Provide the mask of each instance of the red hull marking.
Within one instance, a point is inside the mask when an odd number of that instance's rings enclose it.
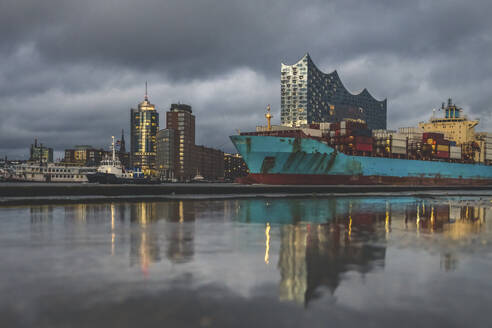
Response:
[[[320,175],[298,174],[250,174],[241,180],[242,183],[249,184],[256,183],[276,185],[469,185],[485,185],[492,184],[492,180],[440,178],[440,177],[431,178],[417,177],[399,177],[377,176],[360,176],[338,175]]]

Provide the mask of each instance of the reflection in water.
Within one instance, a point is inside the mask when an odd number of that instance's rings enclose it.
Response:
[[[264,262],[267,264],[269,264],[269,258],[270,240],[270,228],[271,230],[270,224],[271,223],[267,222],[265,230],[266,241],[265,244],[265,251]]]
[[[168,217],[170,218],[169,221],[175,223],[169,225],[166,230],[166,236],[168,244],[167,251],[167,255],[168,259],[175,263],[182,263],[190,261],[194,254],[194,239],[195,229],[194,225],[196,208],[194,202],[186,201],[173,201],[168,208],[170,212]]]
[[[266,223],[265,263],[269,262],[270,236],[270,222],[280,224],[280,251],[278,265],[280,272],[279,296],[281,300],[291,300],[301,304],[307,304],[318,295],[319,287],[325,287],[333,293],[339,285],[343,274],[351,270],[363,274],[378,268],[384,268],[386,248],[385,241],[391,240],[392,222],[404,222],[406,230],[421,233],[438,233],[451,240],[458,240],[479,233],[485,221],[486,208],[461,202],[453,202],[442,204],[426,200],[417,201],[412,198],[395,199],[390,202],[384,199],[367,199],[333,198],[321,201],[313,198],[306,199],[252,200],[240,202],[239,220],[244,222]],[[458,262],[457,256],[449,252],[441,254],[441,268],[447,271],[455,269]]]
[[[130,264],[133,265],[139,263],[144,274],[148,274],[149,265],[160,261],[160,251],[158,233],[153,228],[153,224],[157,221],[159,217],[156,203],[138,203],[134,204],[130,204],[130,222],[135,225],[139,225],[138,229],[132,229],[130,236]]]
[[[342,210],[340,215],[336,214],[329,222],[321,224],[302,223],[294,225],[285,225],[281,227],[281,241],[279,261],[278,265],[280,270],[281,278],[279,291],[281,300],[292,300],[305,305],[318,296],[317,289],[322,286],[326,287],[333,293],[339,285],[342,274],[350,270],[365,273],[371,271],[374,266],[383,266],[385,257],[385,246],[373,246],[368,243],[372,237],[368,232],[374,232],[373,226],[385,219],[384,210],[380,212],[354,212],[354,205],[359,205],[349,201],[346,212]]]
[[[166,202],[146,202],[117,204],[113,203],[105,204],[79,204],[62,206],[62,219],[71,225],[66,225],[67,229],[77,229],[79,234],[87,233],[87,225],[105,220],[109,220],[109,234],[110,254],[115,255],[119,242],[124,246],[127,230],[121,228],[126,224],[138,228],[130,230],[129,240],[130,244],[130,266],[139,265],[146,275],[150,265],[161,261],[161,248],[160,237],[165,240],[166,255],[169,260],[176,263],[184,263],[192,260],[194,253],[194,239],[195,229],[194,225],[197,208],[205,212],[207,207],[199,206],[193,201],[168,201]],[[55,215],[55,206],[30,206],[31,230],[34,238],[47,237],[41,232],[51,231],[52,226],[46,225],[53,222]],[[157,225],[161,220],[166,232],[163,237],[157,229]]]
[[[97,232],[88,228],[100,229],[100,221],[105,222],[108,233],[104,240],[109,243],[105,251],[115,257],[123,253],[128,257],[128,242],[130,266],[138,266],[146,276],[154,263],[168,262],[179,264],[195,261],[195,238],[198,220],[218,220],[217,229],[222,229],[221,221],[245,224],[253,230],[261,241],[261,258],[267,264],[272,264],[278,254],[277,266],[279,275],[278,285],[279,299],[297,302],[306,306],[321,295],[324,289],[334,294],[348,272],[355,272],[362,275],[384,269],[387,264],[387,250],[395,234],[420,237],[436,235],[452,242],[460,241],[483,232],[490,204],[471,202],[464,200],[449,200],[445,201],[409,198],[396,198],[391,200],[374,198],[311,198],[298,199],[252,199],[205,201],[197,200],[180,200],[149,202],[67,205],[62,207],[44,206],[30,206],[31,232],[38,239],[49,239],[56,218],[62,218],[66,223],[62,228],[84,237]],[[452,249],[438,249],[440,256],[440,268],[445,271],[456,270],[459,264],[459,255]],[[240,253],[236,261],[242,261]],[[234,262],[226,265],[234,268]]]

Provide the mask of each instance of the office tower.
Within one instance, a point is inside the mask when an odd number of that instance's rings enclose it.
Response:
[[[195,176],[197,172],[193,164],[193,153],[195,145],[195,116],[193,115],[191,106],[184,104],[172,104],[170,109],[166,114],[166,128],[174,131],[174,175],[178,180],[183,181],[189,180]]]
[[[168,181],[174,179],[174,172],[175,142],[174,137],[175,131],[172,129],[163,129],[158,132],[157,137],[157,144],[156,165],[159,177],[164,181]]]
[[[155,174],[156,158],[156,138],[159,127],[159,115],[156,110],[154,105],[149,102],[147,92],[147,83],[144,100],[138,104],[138,109],[131,109],[131,162],[133,167],[140,168],[145,174]]]

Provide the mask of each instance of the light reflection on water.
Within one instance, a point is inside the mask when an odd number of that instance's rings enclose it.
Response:
[[[396,325],[459,326],[473,319],[477,326],[488,326],[486,306],[492,302],[490,281],[492,229],[487,225],[492,215],[491,199],[469,198],[444,198],[428,199],[404,198],[313,198],[214,200],[196,200],[16,207],[0,208],[0,257],[3,261],[0,277],[0,294],[9,296],[0,298],[0,325],[5,326],[112,326],[114,317],[126,317],[118,325],[134,326],[141,323],[160,323],[175,326],[305,326],[324,326],[328,317],[336,324],[349,326],[371,322],[384,326]]]

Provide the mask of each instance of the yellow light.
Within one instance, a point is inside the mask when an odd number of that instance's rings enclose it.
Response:
[[[114,234],[115,226],[115,209],[114,204],[111,204],[111,255],[114,255],[115,247],[115,232]]]
[[[387,201],[386,206],[385,221],[385,225],[386,239],[388,239],[389,235],[389,222],[390,218],[389,213],[389,204]]]
[[[352,224],[352,218],[353,217],[349,216],[349,225],[348,236],[350,241],[351,236],[352,228],[351,230]]]
[[[265,253],[264,260],[266,264],[269,264],[269,251],[270,245],[269,247],[270,241],[270,224],[267,222],[265,230],[266,241],[265,248]]]
[[[184,221],[184,214],[183,201],[179,201],[179,223],[183,223]]]

